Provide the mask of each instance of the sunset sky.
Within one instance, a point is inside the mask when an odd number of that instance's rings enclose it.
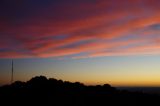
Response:
[[[160,86],[160,0],[0,0],[0,85],[10,83],[11,69],[11,60],[14,59],[14,72],[15,70],[14,80],[19,80],[24,81],[28,80],[32,77],[39,75],[44,75],[48,77],[53,77],[59,79],[71,81],[79,81],[88,84],[101,84],[108,83],[114,86]]]

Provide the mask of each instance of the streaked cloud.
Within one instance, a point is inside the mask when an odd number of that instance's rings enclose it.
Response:
[[[135,0],[131,1],[125,0],[82,0],[44,0],[37,0],[33,1],[29,0],[18,0],[14,1],[10,0],[2,0],[0,4],[1,8],[0,21],[0,58],[13,58],[52,57],[84,58],[92,57],[107,56],[137,55],[156,55],[160,54],[159,32],[160,26],[160,14],[159,16],[160,8],[159,6],[160,2],[157,0]]]

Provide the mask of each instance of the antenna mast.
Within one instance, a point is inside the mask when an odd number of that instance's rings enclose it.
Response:
[[[12,58],[12,63],[11,76],[11,83],[13,83],[13,70],[14,72],[13,65],[13,60]]]

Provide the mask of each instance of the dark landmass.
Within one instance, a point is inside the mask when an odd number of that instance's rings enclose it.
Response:
[[[130,92],[126,90],[119,90],[113,87],[112,87],[108,84],[93,86],[87,86],[79,82],[72,83],[67,81],[58,80],[53,78],[47,79],[46,77],[42,76],[37,76],[39,77],[35,77],[30,80],[26,82],[17,81],[10,85],[7,85],[0,87],[0,102],[1,106],[53,106],[118,106],[139,106],[148,105],[152,106],[160,104],[160,96],[155,94],[149,94],[141,92]]]
[[[115,87],[119,90],[127,90],[131,92],[141,92],[145,93],[152,94],[160,95],[160,87],[158,86],[153,87],[147,86],[144,87],[142,86],[138,87]]]

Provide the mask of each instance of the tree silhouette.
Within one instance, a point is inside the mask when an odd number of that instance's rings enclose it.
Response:
[[[92,86],[87,86],[82,83],[78,82],[72,82],[59,80],[52,78],[47,79],[45,76],[37,76],[35,77],[34,77],[30,80],[26,82],[17,81],[11,84],[12,85],[7,85],[0,87],[0,96],[1,104],[8,105],[12,104],[13,105],[27,105],[27,106],[31,105],[54,106],[81,106],[90,105],[88,106],[101,105],[122,105],[124,106],[151,105],[159,104],[160,96],[158,95],[144,94],[146,93],[138,92],[120,91],[108,84]]]

